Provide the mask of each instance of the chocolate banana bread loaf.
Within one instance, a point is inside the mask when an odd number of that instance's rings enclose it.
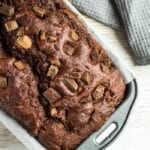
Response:
[[[16,60],[13,58],[2,59],[0,65],[0,72],[5,80],[8,80],[5,72],[7,72],[9,67],[12,80],[15,81],[0,89],[0,105],[18,120],[48,149],[52,150],[73,149],[91,134],[100,128],[115,110],[116,106],[120,103],[124,96],[125,90],[125,83],[119,71],[114,66],[104,50],[91,36],[86,29],[73,13],[67,8],[62,0],[0,0],[0,11],[1,17],[0,22],[1,26],[0,28],[4,42],[4,48],[8,55],[17,58],[17,64],[22,67],[22,63],[26,65],[26,69],[17,69],[15,64]],[[3,99],[7,96],[7,100]],[[13,87],[13,90],[8,90]]]

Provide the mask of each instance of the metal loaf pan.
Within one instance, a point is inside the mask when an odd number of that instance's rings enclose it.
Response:
[[[115,138],[119,135],[126,123],[133,105],[137,96],[138,91],[137,88],[137,83],[134,75],[132,72],[112,50],[107,46],[106,45],[101,35],[97,35],[94,31],[92,27],[76,9],[71,4],[68,0],[64,0],[64,1],[69,8],[76,14],[80,21],[84,24],[87,29],[91,34],[100,44],[107,52],[109,56],[112,60],[115,66],[119,69],[123,76],[127,86],[126,95],[123,101],[118,107],[105,124],[98,131],[94,133],[82,143],[77,147],[77,150],[101,150],[105,148],[111,143],[113,142]],[[45,148],[23,128],[12,118],[6,113],[2,110],[0,108],[0,120],[17,138],[30,150],[36,149],[37,150],[45,150]]]
[[[132,72],[125,64],[122,60],[120,60],[119,56],[112,51],[105,43],[101,35],[97,35],[93,28],[84,18],[68,0],[64,0],[66,4],[77,16],[79,20],[83,23],[90,33],[107,52],[107,53],[112,60],[115,66],[119,69],[123,76],[126,83],[126,86],[127,88],[125,97],[122,103],[118,106],[116,110],[111,116],[108,120],[98,131],[94,133],[80,145],[78,146],[77,150],[101,150],[105,148],[114,141],[115,138],[119,135],[126,123],[128,119],[130,112],[135,101],[137,97],[138,90],[137,86],[137,82],[135,78],[135,76]]]

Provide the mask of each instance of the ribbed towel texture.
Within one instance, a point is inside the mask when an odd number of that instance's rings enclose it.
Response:
[[[101,22],[114,28],[125,30],[125,31],[127,35],[130,46],[135,57],[135,60],[138,65],[143,65],[150,64],[150,0],[70,0],[81,12]]]

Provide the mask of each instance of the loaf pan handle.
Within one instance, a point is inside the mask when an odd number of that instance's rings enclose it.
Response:
[[[101,150],[107,147],[119,134],[122,130],[127,121],[129,115],[132,107],[134,103],[137,96],[137,90],[138,92],[137,84],[135,79],[132,79],[134,80],[127,84],[127,89],[126,93],[127,93],[124,101],[120,104],[116,110],[108,120],[102,127],[101,129],[93,134],[78,147],[77,150]]]

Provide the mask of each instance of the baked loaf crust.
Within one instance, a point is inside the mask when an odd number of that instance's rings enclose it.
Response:
[[[5,58],[7,56],[6,53],[3,49],[2,43],[1,40],[2,42],[2,37],[0,35],[0,58]]]
[[[120,73],[114,66],[102,47],[93,39],[74,14],[67,8],[62,0],[28,0],[24,1],[20,0],[14,1],[15,0],[7,1],[0,0],[2,3],[0,7],[1,19],[1,31],[5,44],[5,49],[9,55],[16,57],[16,58],[29,64],[39,80],[37,82],[39,93],[35,87],[26,89],[23,90],[27,91],[33,89],[36,95],[33,99],[29,99],[30,102],[34,101],[36,109],[32,109],[31,113],[36,113],[37,121],[39,117],[41,125],[34,127],[37,138],[44,146],[51,150],[69,149],[73,149],[92,133],[101,127],[113,112],[124,96],[125,90],[125,83]],[[11,107],[12,108],[15,103],[7,103],[2,106],[7,110]],[[18,119],[20,115],[16,114],[12,111],[7,111]],[[2,103],[3,96],[0,92],[0,103]],[[26,112],[27,106],[22,106],[22,110]],[[30,129],[31,125],[29,123],[25,128]],[[30,73],[28,76],[30,79],[34,75]],[[35,120],[29,117],[26,121]],[[3,61],[6,65],[9,60]],[[14,68],[13,68],[11,73],[15,73]],[[21,83],[28,82],[23,80],[22,79]],[[26,85],[22,83],[22,87],[26,87]],[[0,64],[2,69],[5,66]],[[21,90],[16,93],[21,94]],[[41,113],[41,118],[37,114]],[[7,101],[13,101],[12,98]],[[24,119],[20,122],[24,123]],[[28,71],[24,73],[28,74]],[[38,102],[40,99],[40,105]],[[2,11],[7,9],[7,11]],[[43,107],[44,113],[42,110]]]
[[[43,108],[40,104],[38,98],[37,82],[35,78],[32,73],[30,66],[20,61],[16,61],[15,58],[11,58],[6,56],[7,55],[4,56],[3,50],[4,49],[0,48],[0,53],[1,51],[0,58],[0,107],[4,108],[9,114],[15,118],[26,128],[27,128],[32,135],[37,136],[38,131],[42,124],[45,119],[44,115],[45,115]]]

